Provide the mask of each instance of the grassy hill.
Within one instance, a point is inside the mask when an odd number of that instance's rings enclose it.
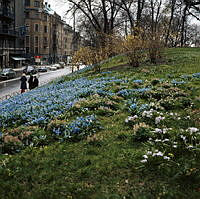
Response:
[[[58,199],[126,199],[173,198],[182,199],[186,198],[195,199],[200,197],[200,72],[200,48],[177,48],[164,51],[163,58],[158,65],[153,65],[147,62],[136,68],[129,67],[125,56],[119,56],[111,59],[102,65],[102,73],[95,73],[89,69],[59,79],[45,86],[0,102],[0,148],[1,152],[0,159],[0,198],[5,199]]]

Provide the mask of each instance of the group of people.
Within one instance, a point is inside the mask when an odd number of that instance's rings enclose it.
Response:
[[[29,86],[29,90],[31,90],[37,87],[38,87],[39,83],[39,81],[37,77],[32,75],[30,75],[30,77],[28,81]],[[21,92],[22,93],[24,93],[26,91],[27,87],[27,78],[25,74],[23,72],[21,79],[20,78],[21,84],[21,88],[20,86]]]

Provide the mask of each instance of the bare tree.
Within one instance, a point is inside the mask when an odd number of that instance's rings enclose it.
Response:
[[[66,2],[69,2],[71,6],[69,10],[68,11],[76,12],[79,18],[80,17],[81,17],[83,13],[85,19],[90,23],[94,31],[101,33],[108,34],[112,34],[116,24],[116,19],[120,10],[116,3],[115,4],[116,0],[66,0]],[[104,40],[100,41],[103,42],[103,41]]]

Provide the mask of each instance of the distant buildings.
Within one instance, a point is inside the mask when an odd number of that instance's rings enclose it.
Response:
[[[16,4],[15,0],[0,0],[0,66],[1,68],[10,66],[13,62],[13,57],[15,57],[17,52],[19,54],[23,53],[23,40],[22,43],[20,43],[21,33],[20,30],[21,27],[19,27],[21,22],[19,20],[20,16],[23,16],[24,11],[18,8],[23,5],[23,1],[19,1],[17,5]],[[15,16],[15,13],[17,13],[18,17]],[[19,46],[16,46],[16,44],[19,44]]]
[[[56,12],[51,9],[51,6],[44,2],[44,0],[0,0],[0,68],[11,67],[16,67],[21,65],[24,60],[28,63],[32,64],[39,63],[54,63],[62,61],[67,62],[75,50],[79,48],[81,43],[80,40],[81,38],[79,34],[74,32],[71,26],[67,25]]]

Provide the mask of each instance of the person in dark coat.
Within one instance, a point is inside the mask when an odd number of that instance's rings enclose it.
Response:
[[[27,88],[27,79],[24,73],[23,72],[21,79],[20,78],[21,83],[20,90],[21,88],[21,93],[24,93]]]
[[[34,75],[33,86],[34,88],[38,87],[39,83],[39,81],[37,77],[35,76]]]
[[[31,74],[30,77],[28,81],[29,85],[29,89],[32,90],[34,87],[33,76]]]

